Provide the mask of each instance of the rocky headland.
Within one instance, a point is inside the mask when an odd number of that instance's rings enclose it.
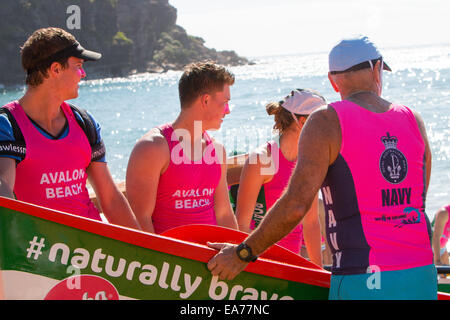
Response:
[[[102,59],[94,63],[86,63],[85,67],[90,79],[94,78],[124,76],[135,73],[148,72],[164,72],[168,70],[180,70],[189,62],[207,59],[211,59],[228,66],[241,65],[250,63],[246,58],[238,56],[234,51],[219,51],[205,46],[202,38],[187,34],[183,28],[176,24],[177,10],[166,0],[0,0],[0,45],[3,49],[0,58],[0,84],[7,85],[23,84],[25,75],[20,62],[20,47],[35,29],[52,26],[62,28],[73,34],[85,48],[103,53]]]

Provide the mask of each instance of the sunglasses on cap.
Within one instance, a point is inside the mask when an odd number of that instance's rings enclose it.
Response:
[[[342,71],[330,71],[330,74],[334,75],[348,72],[361,70],[364,69],[369,68],[373,69],[373,66],[379,61],[381,61],[381,64],[383,69],[388,71],[392,71],[390,67],[383,61],[382,57],[379,58],[370,60],[362,62],[347,69]]]

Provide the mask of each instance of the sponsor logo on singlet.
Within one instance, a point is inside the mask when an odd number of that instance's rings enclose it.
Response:
[[[393,184],[397,184],[403,181],[406,177],[408,169],[407,159],[401,151],[397,149],[398,140],[395,136],[391,136],[387,131],[387,135],[382,137],[381,140],[385,147],[385,149],[380,157],[379,164],[380,169],[381,173],[386,181]]]
[[[420,210],[410,207],[408,207],[404,209],[402,214],[398,215],[387,215],[383,214],[380,218],[375,218],[375,221],[392,222],[390,221],[395,222],[397,223],[393,226],[397,228],[402,228],[403,226],[412,224],[416,224],[421,222],[421,215]]]

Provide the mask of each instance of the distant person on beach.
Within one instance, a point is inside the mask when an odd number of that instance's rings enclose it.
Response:
[[[279,198],[286,187],[296,164],[298,149],[298,142],[302,128],[309,114],[321,106],[326,104],[326,100],[317,92],[310,90],[296,89],[281,102],[271,102],[266,105],[266,110],[269,115],[274,115],[275,123],[274,127],[278,132],[279,136],[273,141],[268,142],[263,146],[252,152],[247,159],[243,167],[239,184],[236,213],[240,231],[250,232],[256,228],[265,214]],[[304,239],[308,255],[311,261],[322,267],[320,225],[318,215],[318,198],[316,197],[304,220],[299,224],[285,237],[276,244],[299,254]],[[264,198],[257,209],[255,208],[260,190],[263,190]]]
[[[126,199],[116,186],[105,161],[105,147],[100,135],[100,127],[93,117],[84,110],[64,101],[78,97],[79,81],[86,76],[82,63],[100,59],[101,54],[84,49],[70,33],[58,28],[44,28],[35,31],[26,41],[21,49],[22,66],[26,72],[26,92],[19,100],[8,103],[0,109],[0,195],[11,198],[97,220],[102,220],[99,211],[91,201],[86,186],[87,178],[93,187],[105,216],[111,223],[134,228],[140,228]]]
[[[450,221],[449,217],[450,211],[450,204],[439,209],[435,215],[433,223],[434,227],[433,234],[432,243],[434,254],[434,261],[436,265],[450,265],[449,257],[449,253],[447,249],[447,245],[450,235]]]
[[[424,209],[431,168],[431,154],[423,121],[417,113],[404,106],[381,99],[383,70],[391,71],[376,46],[367,37],[359,36],[340,41],[329,53],[329,79],[334,89],[341,94],[342,101],[332,103],[313,112],[303,127],[300,138],[298,160],[287,190],[266,215],[257,229],[239,245],[220,243],[209,243],[211,247],[221,251],[208,262],[209,271],[223,279],[232,279],[263,252],[290,232],[305,216],[320,187],[325,207],[327,240],[334,255],[329,299],[437,299],[437,272],[434,264],[429,221]]]
[[[181,110],[175,121],[153,128],[141,138],[133,148],[128,164],[126,178],[126,192],[132,208],[143,229],[148,232],[161,233],[174,227],[191,224],[200,224],[217,225],[237,229],[237,223],[229,200],[226,176],[226,153],[224,147],[208,135],[207,130],[219,130],[224,117],[229,114],[230,86],[234,84],[234,75],[222,66],[209,61],[190,63],[185,68],[178,85]]]

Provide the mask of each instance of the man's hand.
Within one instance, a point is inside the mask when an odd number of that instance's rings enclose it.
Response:
[[[248,263],[240,260],[236,253],[237,245],[226,243],[213,243],[207,242],[208,246],[215,249],[220,250],[208,263],[207,266],[211,272],[213,276],[218,276],[222,280],[233,280],[240,272],[244,270]]]

